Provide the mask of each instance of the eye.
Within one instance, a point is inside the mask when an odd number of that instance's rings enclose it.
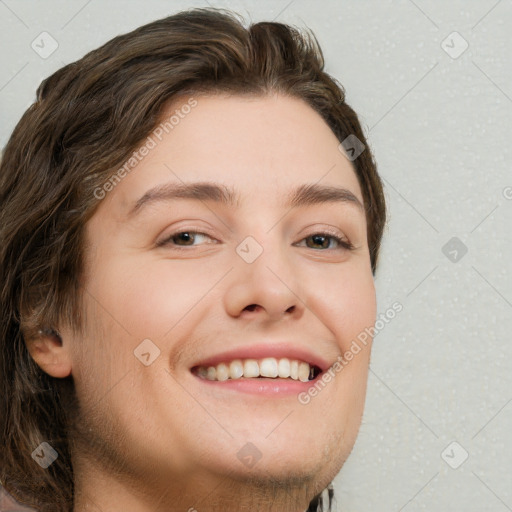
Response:
[[[347,250],[351,250],[355,248],[350,241],[334,233],[330,232],[317,232],[319,233],[314,233],[305,238],[301,242],[306,240],[306,245],[308,248],[321,249],[330,249]],[[309,245],[307,245],[307,240],[311,240],[313,245],[321,246],[316,248]],[[332,239],[338,247],[329,247]]]
[[[306,246],[313,249],[350,250],[355,249],[350,241],[333,232],[319,232],[309,235],[300,242],[306,241]],[[204,244],[199,244],[193,243],[205,238],[217,241],[205,233],[189,230],[185,230],[173,233],[168,237],[157,243],[157,247],[166,246],[173,246],[179,249],[187,247],[192,247]],[[318,247],[313,247],[307,243],[309,240],[312,244]],[[331,241],[335,243],[335,247],[331,247]]]
[[[204,233],[188,230],[174,233],[165,239],[157,243],[157,246],[167,246],[174,245],[179,248],[184,247],[195,246],[194,242],[201,239],[201,237],[206,237],[213,241],[213,238],[208,235]],[[181,242],[185,242],[182,245]]]

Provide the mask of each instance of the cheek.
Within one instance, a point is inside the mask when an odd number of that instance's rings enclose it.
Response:
[[[332,367],[333,380],[329,380],[327,393],[321,392],[324,398],[310,404],[320,416],[324,414],[329,415],[333,418],[332,425],[342,429],[350,439],[355,439],[365,400],[371,344],[368,328],[374,325],[376,317],[376,297],[373,277],[369,266],[354,261],[334,268],[331,274],[307,272],[303,290],[310,290],[306,303],[308,307],[328,330],[338,345],[338,363]]]
[[[306,286],[315,293],[308,293],[310,308],[331,331],[336,337],[341,352],[348,350],[352,342],[359,334],[364,333],[367,328],[373,326],[376,318],[376,297],[373,276],[370,269],[363,265],[356,264],[339,267],[331,274],[320,276],[310,275]],[[318,283],[323,283],[321,288]]]
[[[98,272],[92,285],[95,296],[116,321],[136,338],[161,338],[195,306],[201,301],[224,273],[224,268],[213,272],[209,266],[200,264],[197,260],[180,261],[160,260],[141,261],[142,257],[135,266],[134,260],[116,260],[115,265],[105,265],[103,272]]]

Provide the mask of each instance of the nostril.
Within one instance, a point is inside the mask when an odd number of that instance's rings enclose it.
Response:
[[[248,306],[244,309],[250,311],[254,311],[257,307],[257,305],[255,304],[253,304]]]

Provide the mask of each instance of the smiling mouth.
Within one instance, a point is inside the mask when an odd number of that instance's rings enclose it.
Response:
[[[321,373],[321,369],[318,367],[297,359],[281,358],[270,358],[252,359],[237,359],[227,362],[222,362],[214,366],[196,366],[191,369],[192,373],[202,379],[221,382],[229,380],[241,380],[267,378],[292,380],[306,382],[313,380]]]

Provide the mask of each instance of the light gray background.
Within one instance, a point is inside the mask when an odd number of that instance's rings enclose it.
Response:
[[[365,414],[355,449],[336,479],[337,510],[346,512],[453,511],[512,511],[512,290],[511,271],[512,179],[511,156],[512,124],[512,4],[511,0],[453,1],[257,1],[209,1],[211,6],[235,9],[249,21],[274,20],[313,28],[323,48],[328,70],[346,87],[348,101],[360,115],[385,183],[390,216],[377,277],[379,312],[385,312],[395,300],[405,308],[375,337]],[[3,147],[22,112],[33,102],[39,82],[61,66],[79,58],[117,34],[190,6],[207,6],[203,1],[44,1],[0,0],[0,114],[0,143]],[[59,47],[48,59],[42,59],[30,45],[45,30],[57,40]],[[470,45],[457,59],[451,56],[463,49],[463,40],[449,34],[455,31]],[[455,236],[458,243],[442,251],[443,246]],[[455,470],[462,459],[466,451],[470,456]]]

